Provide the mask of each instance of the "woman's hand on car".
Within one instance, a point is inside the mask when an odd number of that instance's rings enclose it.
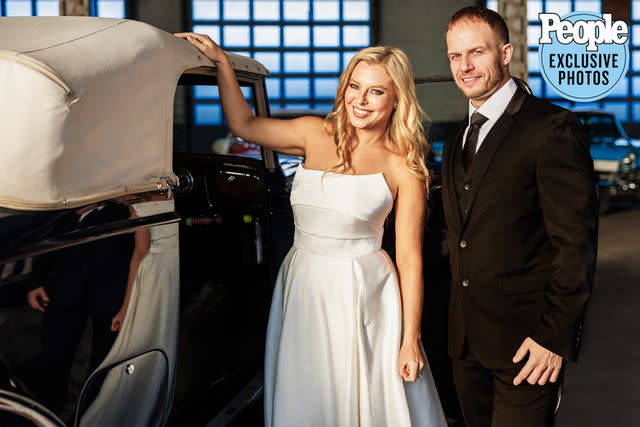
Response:
[[[283,153],[303,156],[306,155],[306,139],[311,136],[314,140],[321,138],[328,140],[323,119],[318,117],[302,117],[291,120],[280,120],[264,117],[256,117],[249,106],[239,85],[231,60],[224,50],[217,45],[209,36],[202,34],[186,32],[176,34],[174,36],[187,40],[216,64],[220,99],[229,129],[234,135],[242,139]]]
[[[186,40],[201,51],[203,54],[216,63],[222,60],[227,60],[228,58],[224,50],[207,35],[189,32],[183,33],[174,33],[175,36]]]

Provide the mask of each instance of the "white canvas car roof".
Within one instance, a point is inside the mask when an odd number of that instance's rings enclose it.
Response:
[[[177,81],[185,71],[214,67],[213,63],[187,42],[149,25],[137,21],[82,17],[2,17],[0,21],[0,206],[17,209],[46,210],[71,207],[124,194],[163,188],[174,176],[172,171],[173,103]],[[254,59],[230,54],[236,70],[267,76],[268,71]]]

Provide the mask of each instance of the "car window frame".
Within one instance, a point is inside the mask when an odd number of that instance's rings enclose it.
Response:
[[[261,117],[270,117],[270,112],[265,81],[264,77],[253,73],[235,70],[235,74],[240,84],[249,85],[252,89],[255,102],[255,115]],[[182,85],[197,84],[188,80],[197,79],[199,84],[212,85],[217,86],[217,78],[218,74],[216,69],[208,67],[198,67],[184,71],[176,84],[176,89]],[[272,149],[261,146],[261,150],[263,166],[270,172],[274,172],[277,166],[277,162],[274,151]],[[187,101],[190,105],[193,101],[192,94],[187,91]],[[203,84],[200,79],[205,79]],[[192,117],[187,120],[192,120]]]

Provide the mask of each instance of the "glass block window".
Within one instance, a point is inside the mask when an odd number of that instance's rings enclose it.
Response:
[[[59,0],[0,0],[0,16],[59,16]],[[90,7],[90,12],[92,16],[96,16],[121,19],[126,18],[126,0],[91,0]]]
[[[122,19],[126,17],[126,0],[92,0],[91,5],[91,12],[92,16],[96,16],[108,18],[113,18]]]
[[[335,95],[339,74],[358,49],[373,45],[372,18],[375,0],[191,0],[188,14],[192,31],[208,34],[225,49],[255,58],[267,67],[271,74],[265,81],[272,111],[285,108],[304,109],[310,108],[329,112]],[[199,103],[215,104],[220,101],[202,97],[200,93],[194,92],[195,109],[199,111]]]

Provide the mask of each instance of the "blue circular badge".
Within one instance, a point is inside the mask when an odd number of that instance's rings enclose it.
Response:
[[[558,39],[558,32],[549,32],[551,43],[540,43],[539,58],[542,75],[546,82],[551,86],[564,98],[578,102],[588,102],[600,99],[607,95],[626,74],[629,64],[629,52],[628,43],[603,43],[598,44],[583,42],[587,37],[583,26],[577,34],[578,41],[574,38],[569,42],[561,43]],[[573,12],[562,17],[562,21],[567,21],[575,24],[579,21],[604,21],[603,17],[594,13],[584,12]],[[600,35],[594,31],[594,36]]]

